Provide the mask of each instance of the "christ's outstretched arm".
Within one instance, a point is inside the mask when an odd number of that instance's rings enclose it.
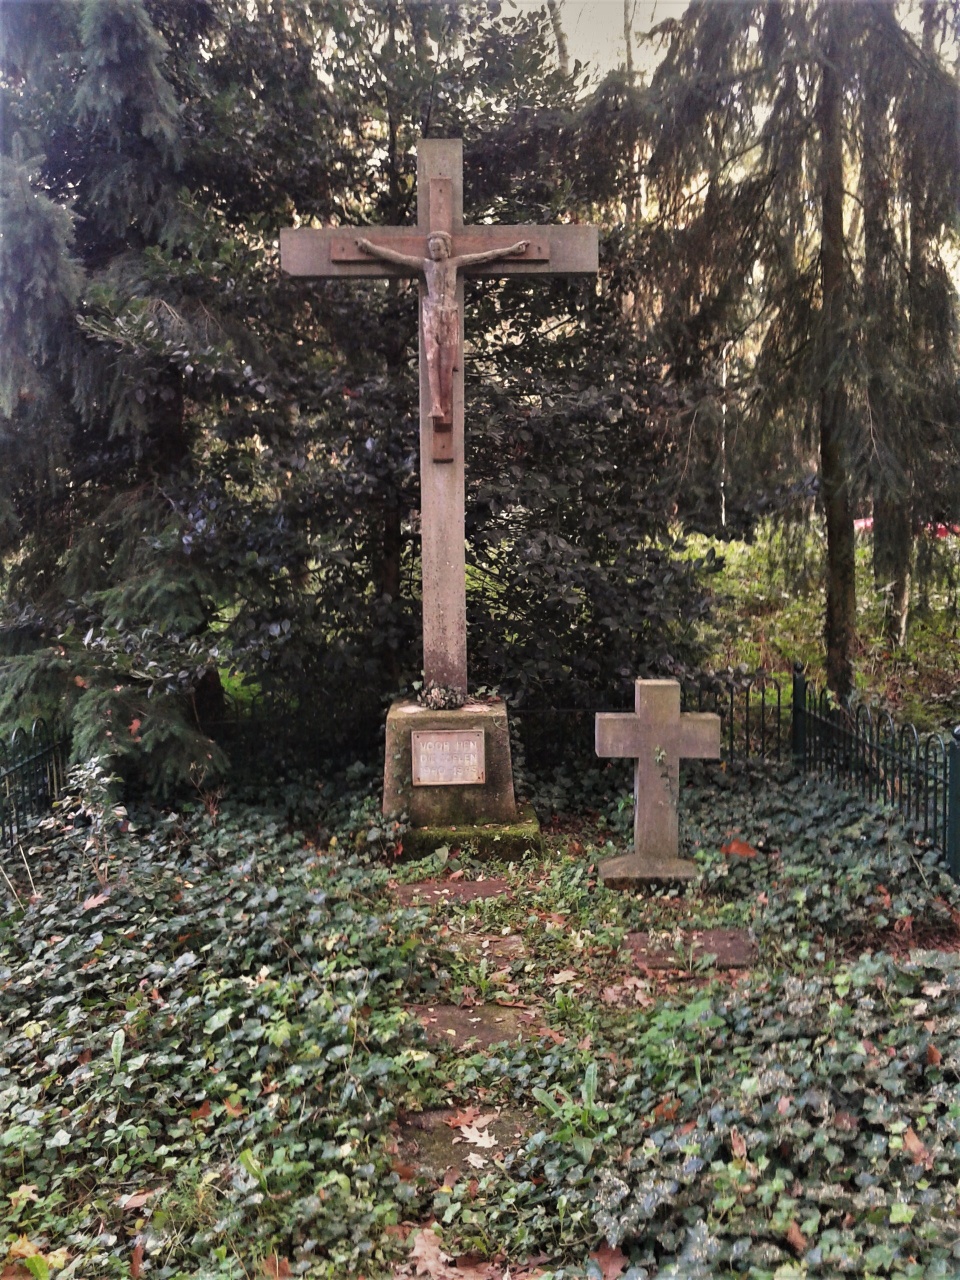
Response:
[[[494,261],[520,254],[525,252],[529,245],[529,241],[521,240],[511,246],[501,249],[493,249],[486,251],[469,254],[458,255],[455,260],[458,268]]]
[[[422,257],[409,255],[375,244],[364,238],[357,238],[356,244],[359,249],[369,255],[422,274],[424,267],[424,261]]]

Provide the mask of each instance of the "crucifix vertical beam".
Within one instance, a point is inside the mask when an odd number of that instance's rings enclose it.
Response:
[[[466,586],[465,581],[465,508],[463,326],[461,322],[452,385],[452,420],[449,431],[436,431],[429,414],[430,400],[423,320],[426,284],[420,280],[420,448],[424,681],[467,692]],[[462,144],[460,140],[433,140],[418,147],[418,226],[429,232],[440,231],[452,235],[462,227]],[[458,273],[455,300],[460,317],[464,316],[464,278]],[[448,451],[451,465],[435,465],[447,459],[435,455]]]
[[[291,227],[280,232],[281,267],[291,276],[364,278],[403,275],[419,277],[420,443],[424,674],[426,681],[467,692],[465,546],[464,403],[463,362],[464,272],[484,276],[540,275],[595,276],[598,270],[598,230],[590,225],[463,225],[462,144],[460,140],[423,139],[418,146],[418,223],[411,227],[349,227]],[[430,240],[437,232],[447,238],[445,247]],[[452,374],[447,385],[447,371],[452,353]]]

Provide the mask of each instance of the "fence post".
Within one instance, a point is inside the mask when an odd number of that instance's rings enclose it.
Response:
[[[960,880],[960,725],[954,729],[948,751],[947,805],[946,851],[949,870],[954,880]]]
[[[801,662],[795,661],[793,672],[792,701],[792,751],[794,764],[801,769],[805,768],[806,756],[806,691],[807,685],[804,667]]]

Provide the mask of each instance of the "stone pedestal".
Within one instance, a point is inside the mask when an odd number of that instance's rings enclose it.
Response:
[[[506,707],[502,701],[485,702],[468,701],[458,710],[429,710],[412,701],[396,701],[387,716],[383,813],[407,812],[413,827],[456,827],[515,823],[518,815],[514,792]]]

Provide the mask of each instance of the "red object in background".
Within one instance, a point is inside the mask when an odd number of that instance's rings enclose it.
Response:
[[[923,526],[923,531],[939,539],[960,535],[960,525],[939,523],[929,523]],[[873,528],[873,517],[855,519],[854,528],[856,533],[871,532]]]

